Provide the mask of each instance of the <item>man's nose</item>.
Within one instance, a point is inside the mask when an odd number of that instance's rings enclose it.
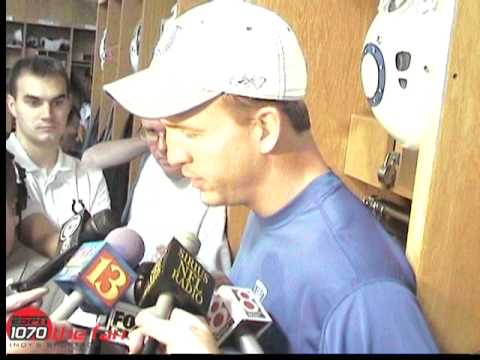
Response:
[[[42,106],[42,110],[41,114],[42,118],[48,119],[51,117],[52,109],[52,104],[51,104],[47,101],[45,101]]]
[[[166,133],[167,155],[167,159],[170,165],[174,166],[179,165],[183,165],[192,162],[192,157],[187,147],[180,138],[180,137],[172,134],[168,130]]]

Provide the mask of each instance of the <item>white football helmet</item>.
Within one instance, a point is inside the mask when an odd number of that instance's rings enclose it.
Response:
[[[138,23],[135,28],[134,33],[132,40],[130,44],[130,60],[133,72],[137,72],[139,70],[139,66],[140,46],[141,40],[142,24]]]
[[[450,41],[456,1],[452,0],[380,0],[377,14],[367,33],[362,56],[361,73],[363,89],[374,114],[377,119],[393,138],[401,142],[405,148],[416,149],[426,129],[439,120],[446,77]]]
[[[99,51],[100,67],[102,71],[103,71],[106,58],[106,45],[107,29],[105,29],[103,33],[103,35],[99,45]]]

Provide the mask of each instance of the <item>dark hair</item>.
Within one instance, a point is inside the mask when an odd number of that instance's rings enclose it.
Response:
[[[224,94],[223,98],[231,108],[249,113],[265,106],[273,106],[286,115],[290,123],[297,133],[307,130],[311,127],[309,114],[307,106],[303,100],[287,101],[271,100],[259,99],[236,95]]]
[[[29,74],[41,77],[53,77],[57,76],[62,78],[65,82],[67,95],[70,95],[71,87],[69,78],[65,68],[60,61],[54,58],[46,56],[40,56],[36,56],[23,58],[18,60],[13,67],[11,71],[8,83],[8,93],[14,97],[17,97],[17,84],[20,77],[25,74]]]

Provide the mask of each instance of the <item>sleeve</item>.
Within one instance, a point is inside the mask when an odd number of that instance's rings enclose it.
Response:
[[[108,189],[106,181],[102,171],[97,169],[93,170],[88,170],[88,174],[90,179],[92,188],[91,189],[90,208],[89,210],[92,215],[97,213],[102,210],[111,208],[110,198]]]
[[[403,285],[390,281],[380,281],[373,283],[367,284],[345,298],[341,302],[333,311],[327,320],[322,336],[319,352],[332,353],[437,353],[438,349],[425,318],[414,294]]]

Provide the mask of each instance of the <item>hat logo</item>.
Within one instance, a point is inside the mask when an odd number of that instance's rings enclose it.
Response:
[[[233,78],[230,79],[230,83],[232,86],[251,87],[249,88],[254,87],[255,89],[259,89],[265,84],[267,80],[265,77],[259,76],[254,76],[248,77],[247,75],[243,75],[242,77],[237,79]]]

